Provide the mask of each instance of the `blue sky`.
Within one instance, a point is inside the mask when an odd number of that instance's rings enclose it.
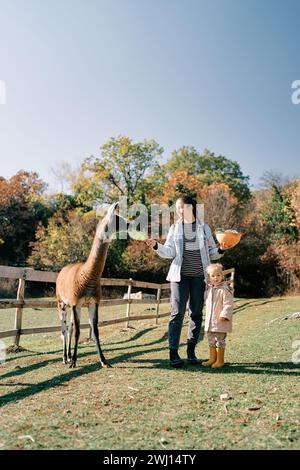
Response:
[[[7,102],[0,105],[0,136],[1,176],[10,177],[20,169],[36,171],[54,188],[55,182],[49,167],[62,160],[76,166],[89,154],[99,155],[99,147],[112,136],[129,135],[134,141],[152,137],[165,149],[164,160],[175,149],[183,145],[192,145],[201,151],[205,148],[239,162],[244,173],[249,175],[254,189],[264,171],[271,170],[290,176],[300,176],[300,105],[291,104],[291,83],[300,78],[300,2],[296,0],[180,0],[0,0],[0,79],[6,82]]]

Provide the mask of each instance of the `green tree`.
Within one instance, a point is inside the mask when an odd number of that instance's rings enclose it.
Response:
[[[296,220],[296,216],[289,197],[280,187],[273,183],[272,188],[273,195],[271,203],[263,214],[263,220],[269,232],[269,236],[271,240],[281,240],[283,239],[288,243],[298,242],[299,236]]]
[[[77,180],[73,186],[74,193],[78,203],[90,209],[97,200],[113,201],[117,199],[121,196],[127,196],[129,204],[140,201],[141,194],[143,193],[143,183],[147,174],[157,166],[157,159],[162,154],[163,150],[155,140],[146,140],[134,143],[130,138],[123,136],[117,138],[112,138],[101,147],[101,153],[100,157],[91,156],[85,159],[82,165]]]
[[[251,199],[251,193],[249,187],[249,176],[244,175],[238,162],[229,159],[224,156],[215,156],[215,154],[205,149],[202,155],[193,147],[188,147],[184,146],[173,152],[170,158],[165,165],[165,171],[169,174],[180,171],[186,171],[189,176],[198,176],[200,184],[204,186],[208,186],[214,183],[223,183],[227,185],[240,203],[245,203]]]
[[[78,211],[80,214],[80,205],[78,208],[76,199],[74,195],[62,193],[58,193],[54,195],[53,195],[50,200],[49,202],[51,206],[52,212],[51,216],[52,215],[56,213],[67,219],[69,211],[73,210],[74,209],[79,209]]]
[[[28,259],[28,264],[36,269],[46,269],[58,271],[67,264],[85,261],[89,254],[98,221],[94,210],[82,215],[75,210],[71,210],[63,214],[59,211],[50,219],[47,227],[40,225],[38,228],[35,241],[31,243],[32,252]],[[121,275],[124,264],[122,258],[122,254],[128,241],[116,239],[111,242],[105,267],[104,276],[108,275],[111,276]]]
[[[28,259],[28,264],[37,269],[51,269],[58,270],[67,264],[82,261],[87,258],[91,245],[96,226],[96,218],[94,213],[88,213],[83,216],[79,216],[75,210],[62,214],[58,211],[54,216],[50,218],[47,227],[40,225],[37,230],[36,235],[36,240],[31,243],[32,252]]]

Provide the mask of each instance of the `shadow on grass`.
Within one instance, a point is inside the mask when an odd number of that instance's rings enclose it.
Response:
[[[14,361],[20,358],[30,357],[35,356],[44,356],[53,355],[63,351],[61,349],[43,352],[36,352],[32,350],[27,349],[25,353],[18,353],[14,357],[10,357],[6,358],[6,363]],[[128,338],[121,341],[113,342],[102,342],[106,350],[106,345],[123,344],[129,342],[135,341],[143,336],[157,327],[151,327],[144,330],[138,332],[134,335]],[[78,344],[82,346],[80,347],[93,345],[95,343],[92,341],[88,342],[85,340],[81,340],[83,341]],[[158,340],[147,344],[148,345],[155,344],[162,341],[162,339]],[[116,349],[107,349],[109,351]],[[100,331],[101,333],[101,328]]]
[[[265,375],[280,376],[285,376],[296,377],[300,376],[300,367],[292,363],[274,363],[270,362],[258,363],[226,363],[223,368],[218,369],[204,368],[200,363],[197,365],[189,365],[185,360],[185,365],[179,369],[173,369],[174,371],[190,371],[202,373],[212,373],[233,374],[237,373],[244,374]],[[133,359],[130,362],[134,364],[145,364],[138,366],[132,366],[132,368],[143,369],[155,368],[160,369],[172,369],[169,364],[169,360]],[[128,369],[131,366],[127,365]]]
[[[106,345],[123,344],[129,342],[135,341],[140,338],[142,337],[149,332],[157,328],[155,325],[154,327],[150,327],[143,330],[137,332],[137,333],[130,337],[126,339],[124,339],[120,341],[112,342],[108,342],[104,344]]]
[[[0,387],[9,387],[22,386],[26,386],[28,387],[33,385],[30,383],[23,383],[17,382],[15,383],[10,383],[0,384]],[[0,399],[1,401],[1,397]]]
[[[193,366],[185,364],[184,368],[176,369],[170,367],[168,359],[147,359],[140,357],[147,354],[166,350],[166,346],[147,350],[125,353],[110,360],[110,364],[119,364],[116,368],[155,369],[171,370],[175,373],[186,373],[195,372],[200,373],[235,374],[235,373],[259,375],[286,376],[294,377],[300,375],[299,367],[293,363],[285,362],[274,363],[270,362],[248,363],[233,363],[227,364],[221,369],[209,369],[199,365]],[[36,384],[27,384],[27,387],[4,395],[0,398],[0,407],[4,406],[48,390],[52,390],[56,387],[62,386],[74,379],[101,370],[98,362],[83,366],[76,369],[68,369],[67,372]],[[61,359],[50,360],[42,363],[30,366],[6,375],[6,377],[18,375],[20,372],[24,373],[24,369],[28,371],[37,370],[37,366],[44,367],[49,364],[60,361]],[[80,355],[83,357],[95,354],[90,352]],[[26,386],[26,384],[13,384],[18,385]],[[138,354],[139,358],[135,358]]]
[[[248,362],[250,363],[244,362],[246,363],[230,363],[226,365],[225,372],[238,372],[258,374],[284,375],[291,376],[300,376],[300,365],[295,364],[291,362]]]
[[[14,402],[21,400],[33,395],[61,386],[75,378],[97,371],[101,372],[101,368],[98,362],[97,363],[79,367],[75,369],[67,369],[68,372],[43,381],[36,384],[30,384],[27,388],[6,394],[0,397],[0,408]],[[158,348],[144,351],[138,351],[135,353],[126,353],[109,360],[110,364],[117,363],[119,366],[121,362],[125,362],[134,355],[142,355],[147,354],[150,352],[166,350],[165,347]],[[61,358],[47,361],[45,361],[39,364],[35,364],[31,366],[25,367],[20,370],[11,372],[5,375],[4,378],[13,377],[22,373],[28,372],[35,370],[39,367],[45,367],[46,365],[61,361]],[[81,354],[80,357],[88,356],[95,353],[90,352],[90,353]],[[164,364],[163,368],[166,368],[167,361],[160,361],[160,364]],[[121,364],[121,368],[127,368],[127,364],[125,367]],[[63,363],[61,367],[64,367]]]
[[[168,338],[168,334],[166,331],[161,338],[157,340],[153,340],[153,341],[146,343],[134,345],[129,344],[129,345],[125,348],[130,347],[130,349],[143,347],[144,346],[151,346],[159,344],[166,341]],[[105,347],[105,352],[106,351],[111,352],[116,351],[120,351],[124,349],[124,347],[114,348],[115,347],[107,348]],[[106,343],[106,345],[105,346],[108,344],[110,345],[119,344],[119,343]],[[167,344],[166,347],[167,349]]]
[[[141,344],[132,344],[132,342],[139,340],[158,327],[151,327],[136,333],[132,336],[121,341],[104,343],[104,354],[113,353],[115,357],[107,357],[110,363],[118,369],[125,368],[146,369],[158,369],[172,371],[175,373],[201,373],[244,374],[280,376],[300,376],[300,367],[290,362],[259,362],[227,363],[223,369],[207,369],[200,365],[193,366],[186,364],[182,369],[175,369],[169,366],[167,332],[164,332],[160,338]],[[61,350],[35,354],[36,356],[41,355],[50,355],[60,353],[59,357],[51,358],[22,367],[16,368],[1,376],[2,379],[14,378],[23,375],[26,381],[26,374],[37,371],[48,366],[52,366],[61,363],[60,375],[44,380],[38,383],[32,384],[27,383],[3,384],[3,386],[20,386],[24,388],[3,395],[0,399],[0,407],[5,406],[16,401],[24,399],[28,397],[66,384],[74,379],[97,371],[101,372],[93,342],[88,344],[80,344],[79,348],[78,365],[76,369],[69,369],[67,365],[62,365]],[[165,350],[165,359],[155,359],[148,356]],[[81,365],[81,359],[91,357],[96,363]],[[29,357],[27,354],[17,357]],[[53,374],[53,367],[48,373]],[[83,350],[89,348],[88,352]],[[118,348],[114,346],[120,344]]]
[[[251,307],[261,306],[266,304],[276,302],[282,301],[285,299],[277,298],[279,299],[274,299],[266,300],[262,302],[258,302],[257,304],[257,299],[252,300],[244,303],[243,304],[236,307],[234,306],[233,314],[234,313],[240,312],[244,310],[248,307],[250,306]]]
[[[89,373],[94,372],[99,369],[99,365],[100,364],[96,363],[76,369],[69,369],[69,372],[44,381],[40,382],[36,384],[32,384],[28,387],[24,389],[12,392],[5,395],[0,398],[0,407],[5,406],[12,402],[22,400],[28,397],[54,388],[62,385],[68,382],[73,379]]]
[[[237,373],[246,374],[262,375],[283,376],[297,377],[300,376],[300,369],[297,365],[290,362],[259,362],[255,363],[226,363],[223,368],[217,369],[205,368],[205,371],[212,373],[220,373],[233,374]],[[193,366],[193,369],[199,368],[199,366]],[[200,367],[203,372],[203,367],[200,366]]]
[[[82,344],[79,349],[78,364],[77,369],[69,369],[67,365],[61,364],[62,369],[67,367],[68,372],[40,382],[36,384],[28,384],[27,388],[9,393],[0,397],[0,408],[13,402],[24,399],[30,396],[61,386],[75,378],[97,371],[101,371],[95,351],[82,352]],[[117,365],[117,368],[128,368],[128,361],[137,356],[142,356],[147,354],[156,352],[167,351],[167,345],[156,348],[152,347],[167,340],[167,333],[164,333],[160,339],[152,341],[146,344],[128,345],[131,352],[125,352],[112,358],[107,358],[112,366]],[[2,379],[6,379],[11,378],[35,371],[44,367],[53,365],[62,361],[61,357],[53,359],[50,359],[23,367],[18,368],[1,376]],[[166,360],[155,361],[151,360],[152,367],[159,367],[163,369],[170,368],[167,357]],[[80,367],[80,359],[95,355],[95,363]],[[106,349],[105,352],[112,351],[126,351],[127,347]],[[25,384],[3,384],[3,386],[7,385],[12,386],[23,385]],[[151,349],[139,349],[146,346],[152,346]],[[138,333],[135,337],[139,338],[144,335]],[[138,348],[139,350],[132,352],[132,348]],[[143,358],[136,361],[143,362]],[[85,346],[90,348],[90,345]]]
[[[16,377],[25,374],[29,372],[35,371],[50,364],[54,362],[62,361],[63,360],[57,358],[57,359],[52,360],[48,360],[32,364],[28,366],[22,367],[18,367],[15,369],[0,376],[1,380],[13,377]]]
[[[1,380],[11,378],[35,371],[50,365],[61,362],[63,367],[68,367],[62,363],[62,359],[63,358],[59,357],[54,359],[49,359],[26,366],[17,368],[0,376]],[[82,352],[82,349],[87,348],[93,347],[94,343],[87,344],[80,344],[78,354],[78,365],[80,365],[80,359],[83,358],[95,355],[96,360],[97,362],[96,350],[92,350],[87,352]],[[159,344],[164,342],[167,338],[167,333],[164,333],[160,339],[156,340],[146,343],[134,345],[128,345],[131,350],[147,346],[147,347]],[[128,348],[126,347],[112,348],[106,348],[106,344],[103,350],[104,354],[111,352],[116,352],[121,351]],[[111,360],[107,358],[112,364],[116,362],[122,361],[123,357],[127,358],[127,355],[121,355],[116,358]],[[41,355],[55,354],[59,353],[63,354],[61,350],[57,350],[56,352],[42,353],[36,353],[36,356]],[[149,349],[144,351],[137,351],[132,355],[138,355],[145,354],[149,353]],[[167,348],[167,346],[162,348],[152,349],[151,351],[163,350]],[[137,334],[133,336],[140,338],[143,334]],[[151,329],[146,329],[144,333],[148,332]],[[28,353],[27,355],[17,357],[28,357]],[[129,354],[129,356],[133,354]]]

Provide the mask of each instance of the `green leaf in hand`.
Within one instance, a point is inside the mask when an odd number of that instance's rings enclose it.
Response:
[[[144,241],[147,239],[147,235],[143,232],[142,232],[135,230],[131,230],[129,231],[128,232],[129,235],[133,240]]]

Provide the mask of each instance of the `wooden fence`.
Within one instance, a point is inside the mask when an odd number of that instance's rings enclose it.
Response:
[[[101,286],[127,287],[127,291],[128,299],[106,299],[100,301],[100,305],[106,306],[119,305],[126,305],[126,313],[124,317],[111,320],[100,321],[98,326],[112,325],[125,322],[128,328],[129,322],[147,319],[155,319],[155,323],[158,323],[159,318],[166,317],[170,313],[159,313],[159,308],[160,304],[170,302],[169,297],[165,298],[161,298],[162,291],[170,289],[170,283],[162,284],[138,281],[131,279],[111,279],[101,278]],[[14,330],[0,331],[0,338],[5,338],[14,337],[14,346],[19,346],[21,335],[26,335],[38,333],[51,333],[56,331],[60,331],[60,326],[53,326],[29,328],[22,328],[23,308],[56,308],[57,304],[55,300],[45,300],[25,299],[25,286],[27,281],[54,283],[55,284],[58,273],[49,271],[38,271],[28,268],[17,268],[9,266],[0,266],[0,277],[8,279],[18,279],[19,281],[16,299],[0,299],[0,309],[15,308],[15,317]],[[133,286],[142,289],[156,289],[157,292],[156,299],[132,299],[130,296]],[[155,313],[147,315],[131,315],[131,304],[155,304]],[[89,322],[81,325],[81,328],[90,328]]]
[[[98,326],[104,326],[121,323],[125,323],[128,328],[130,321],[137,321],[145,319],[155,319],[155,323],[158,324],[158,320],[169,315],[169,313],[159,313],[159,307],[161,303],[170,303],[170,298],[161,298],[162,290],[170,290],[170,283],[159,284],[133,280],[134,279],[115,279],[101,278],[101,286],[110,286],[127,287],[128,299],[106,299],[100,301],[100,305],[106,306],[121,305],[126,305],[126,313],[125,317],[109,320],[100,321]],[[0,338],[14,337],[14,346],[19,347],[21,335],[56,332],[60,330],[60,326],[37,327],[31,328],[22,328],[23,308],[56,308],[57,304],[55,300],[25,300],[25,291],[26,281],[56,283],[58,272],[43,271],[39,271],[28,268],[19,268],[7,266],[0,266],[0,277],[8,279],[18,279],[17,299],[0,299],[0,309],[15,308],[15,318],[14,329],[0,332]],[[144,289],[157,289],[156,299],[134,299],[130,298],[132,287]],[[155,314],[139,315],[131,315],[131,304],[155,304]],[[233,288],[234,278],[234,268],[223,271],[225,275],[230,275],[230,279],[227,281]],[[81,328],[90,328],[90,324],[81,324]]]

